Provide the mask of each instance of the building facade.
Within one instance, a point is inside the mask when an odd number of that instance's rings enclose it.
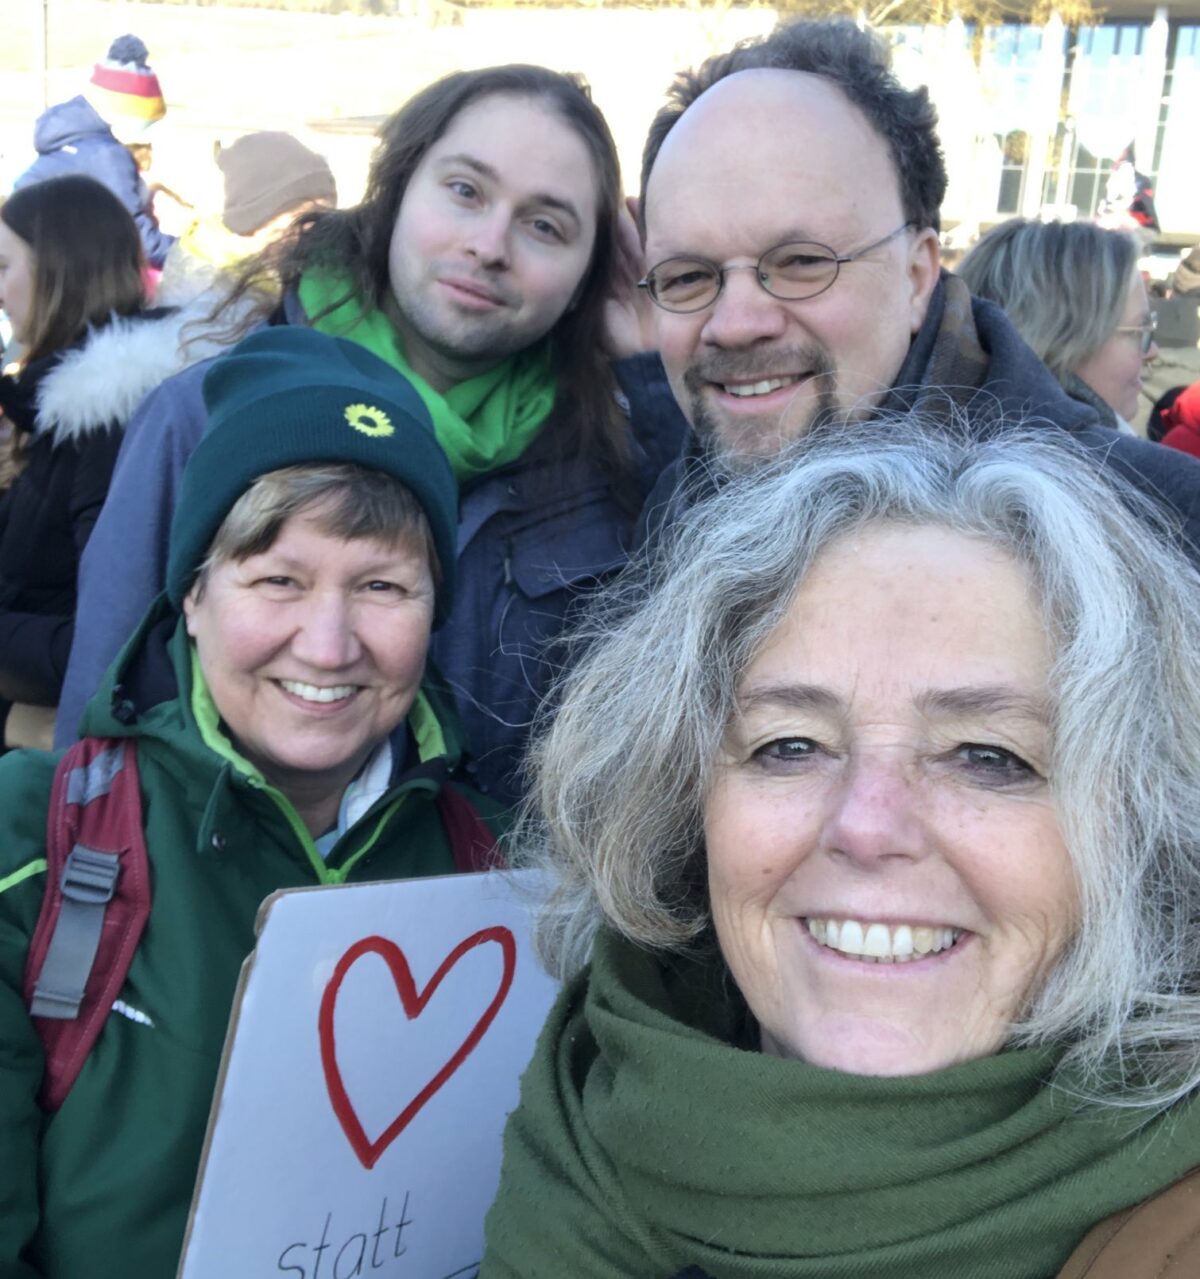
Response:
[[[1127,0],[1095,26],[1067,27],[1056,17],[1043,26],[1013,23],[977,31],[959,20],[943,26],[893,28],[897,70],[909,83],[927,83],[939,109],[951,183],[944,211],[966,229],[1016,214],[1091,218],[1101,209],[1113,169],[1123,157],[1132,156],[1136,170],[1150,180],[1164,240],[1181,243],[1200,241],[1200,0],[1187,0],[1176,7],[1138,8],[1138,0]]]

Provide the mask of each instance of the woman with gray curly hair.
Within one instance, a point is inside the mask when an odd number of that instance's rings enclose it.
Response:
[[[1200,1146],[1200,579],[1141,497],[1101,474],[1070,444],[1016,432],[981,442],[900,422],[813,436],[768,473],[743,478],[689,513],[654,560],[592,620],[590,644],[533,759],[535,798],[523,835],[555,880],[540,939],[547,959],[570,980],[548,1022],[511,1122],[481,1277],[745,1279],[1121,1279],[1200,1273],[1195,1177]]]
[[[1145,365],[1160,353],[1154,339],[1156,323],[1145,284],[1138,269],[1138,244],[1130,234],[1086,222],[1044,223],[1015,217],[989,230],[965,256],[955,271],[975,296],[992,301],[1005,311],[1022,337],[1055,376],[1069,396],[1094,408],[1105,426],[1133,433],[1130,424],[1137,415]]]

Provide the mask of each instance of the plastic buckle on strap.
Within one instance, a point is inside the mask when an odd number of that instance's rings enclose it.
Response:
[[[63,895],[67,900],[87,905],[102,905],[112,900],[119,875],[120,863],[117,855],[97,851],[77,843],[68,857],[62,873],[61,888]]]
[[[98,950],[107,904],[112,900],[120,871],[120,856],[102,852],[77,843],[66,860],[60,881],[62,896],[58,917],[30,1004],[31,1015],[60,1020],[75,1019],[79,1014],[87,982]]]

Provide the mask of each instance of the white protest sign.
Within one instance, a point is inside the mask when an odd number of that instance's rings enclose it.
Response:
[[[529,874],[489,874],[280,892],[263,903],[257,948],[247,962],[235,1004],[180,1271],[180,1279],[469,1279],[481,1259],[484,1216],[498,1184],[503,1125],[518,1099],[518,1082],[557,989],[531,953],[530,922],[541,895]]]

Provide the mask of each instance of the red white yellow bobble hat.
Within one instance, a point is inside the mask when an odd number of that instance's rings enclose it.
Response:
[[[112,128],[115,135],[124,140],[136,136],[165,115],[166,107],[157,77],[148,64],[148,51],[144,43],[135,35],[123,35],[112,42],[105,60],[95,63],[87,96],[99,114]]]

